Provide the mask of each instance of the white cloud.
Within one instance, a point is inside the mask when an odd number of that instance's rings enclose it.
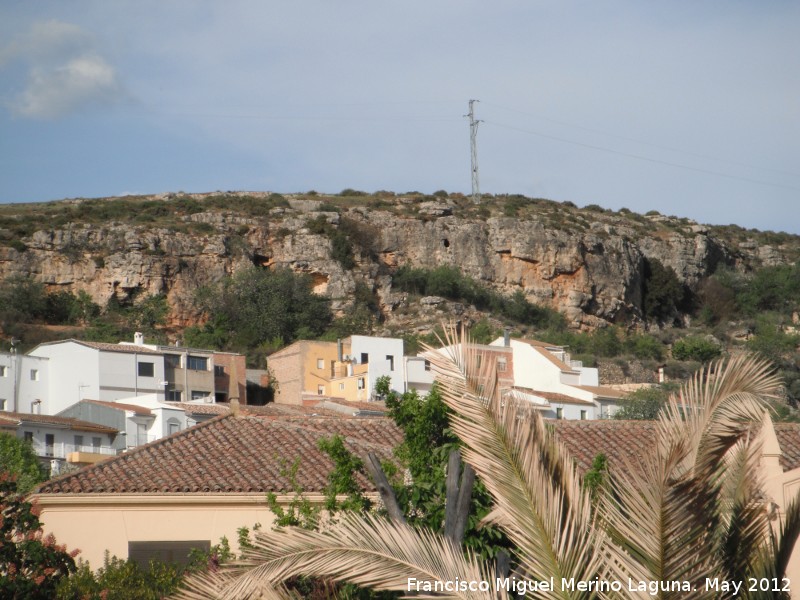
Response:
[[[16,114],[35,119],[53,119],[87,108],[113,104],[125,94],[114,67],[98,53],[91,35],[76,25],[59,21],[51,20],[34,24],[28,32],[18,37],[4,48],[0,48],[0,67],[15,61],[23,63],[27,70],[27,78],[23,90],[11,99],[8,105]]]

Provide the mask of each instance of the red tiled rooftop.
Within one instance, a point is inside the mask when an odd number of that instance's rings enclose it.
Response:
[[[281,419],[250,416],[237,417],[225,415],[113,458],[44,483],[37,489],[41,494],[120,493],[240,493],[292,492],[298,486],[307,492],[322,492],[328,483],[328,474],[334,466],[327,455],[319,450],[317,444],[321,438],[341,434],[348,449],[360,456],[374,450],[382,459],[390,458],[392,448],[400,441],[400,433],[388,419]],[[374,489],[371,483],[362,478],[360,482],[364,489]],[[288,473],[296,462],[298,466],[293,481]]]
[[[8,412],[3,412],[2,419],[19,424],[23,422],[36,423],[74,429],[84,431],[91,431],[100,433],[117,434],[118,429],[72,418],[47,415],[42,415],[26,413]]]
[[[148,416],[152,414],[151,410],[144,407],[120,402],[85,399],[81,402],[84,402],[98,405],[120,410],[131,411],[139,415]]]
[[[598,421],[562,420],[553,422],[558,438],[566,445],[581,472],[588,470],[597,454],[602,453],[606,455],[611,468],[624,468],[628,463],[635,467],[639,462],[639,458],[653,452],[656,429],[656,421],[638,421],[606,420]],[[782,468],[786,471],[800,467],[800,424],[788,423],[776,423],[774,427],[777,438],[782,450],[780,460]]]

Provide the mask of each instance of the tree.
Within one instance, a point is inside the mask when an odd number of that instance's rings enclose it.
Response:
[[[13,478],[7,474],[0,474],[0,597],[11,600],[50,600],[55,597],[56,589],[61,579],[74,572],[76,568],[74,558],[78,551],[70,553],[62,546],[57,545],[52,535],[44,536],[36,507],[23,499]]]
[[[682,361],[694,361],[706,363],[720,356],[722,352],[721,346],[713,341],[703,337],[694,336],[690,336],[676,341],[673,345],[672,350],[672,355],[674,359]]]
[[[579,599],[610,597],[637,598],[648,594],[661,598],[719,598],[719,593],[705,588],[706,577],[746,583],[748,577],[781,579],[800,530],[800,503],[787,506],[784,525],[776,533],[758,476],[759,441],[750,434],[755,423],[767,426],[764,399],[775,396],[780,386],[767,363],[745,356],[719,362],[698,373],[678,394],[672,395],[659,416],[652,452],[631,458],[641,469],[609,469],[594,506],[571,457],[536,410],[499,393],[496,373],[478,367],[478,351],[449,332],[450,356],[431,353],[444,402],[452,412],[450,428],[464,442],[464,457],[485,484],[495,503],[483,522],[500,526],[514,543],[518,563],[516,571],[527,581],[621,582],[612,595],[588,587],[559,587],[541,597]],[[436,533],[371,516],[347,515],[325,531],[286,530],[260,533],[237,569],[227,569],[192,581],[185,598],[213,597],[234,598],[256,592],[279,594],[287,577],[302,573],[388,590],[408,592],[409,579],[432,582],[494,581],[495,570]],[[628,582],[680,582],[679,592],[629,589]],[[486,592],[459,588],[448,590],[450,597],[497,598],[493,585]],[[781,598],[781,592],[747,591],[751,599]]]
[[[614,415],[614,419],[623,420],[653,420],[657,419],[659,413],[666,403],[668,399],[668,394],[664,388],[660,387],[651,387],[641,388],[627,394],[621,399],[620,408]]]
[[[29,492],[37,484],[46,480],[47,476],[30,443],[26,442],[6,433],[0,433],[0,477],[4,474],[15,477],[18,492],[24,494]]]
[[[311,278],[287,269],[270,270],[253,267],[240,271],[217,286],[206,290],[198,299],[199,304],[209,315],[209,320],[203,328],[188,328],[185,335],[187,343],[193,344],[199,341],[214,341],[213,347],[228,349],[252,350],[269,343],[279,347],[301,337],[317,337],[323,333],[332,319],[329,300],[312,292]]]
[[[683,301],[685,294],[684,288],[673,268],[664,266],[658,259],[645,259],[643,278],[643,311],[645,318],[663,321],[673,319]]]

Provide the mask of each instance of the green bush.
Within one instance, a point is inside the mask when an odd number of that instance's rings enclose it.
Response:
[[[645,259],[643,277],[643,313],[646,318],[661,321],[670,321],[677,315],[679,306],[683,303],[685,296],[685,290],[672,267],[666,267],[656,259]]]
[[[690,336],[675,342],[672,347],[672,355],[674,359],[681,361],[694,361],[702,363],[708,362],[720,356],[722,352],[721,347],[715,342],[702,337]]]

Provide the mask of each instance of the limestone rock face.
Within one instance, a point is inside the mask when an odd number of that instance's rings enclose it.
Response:
[[[656,259],[672,269],[691,287],[722,264],[741,269],[753,264],[778,264],[783,258],[778,248],[743,242],[732,248],[714,237],[707,227],[696,225],[679,230],[660,229],[648,238],[624,227],[595,222],[581,228],[553,228],[546,220],[531,216],[524,220],[502,217],[464,219],[454,215],[450,205],[439,201],[423,205],[416,215],[401,216],[394,211],[356,207],[342,212],[319,212],[321,205],[310,202],[273,209],[261,219],[220,212],[199,212],[183,218],[186,224],[171,229],[114,223],[101,225],[74,224],[52,229],[44,228],[22,239],[27,251],[0,245],[0,280],[13,275],[37,279],[53,290],[87,291],[97,304],[165,293],[171,306],[170,324],[177,327],[193,324],[200,316],[192,304],[196,290],[248,265],[284,267],[310,275],[316,291],[331,297],[335,311],[346,311],[360,282],[376,292],[388,317],[406,301],[405,295],[391,288],[391,272],[403,265],[425,268],[447,265],[459,267],[465,274],[503,293],[522,292],[528,300],[560,310],[574,327],[591,328],[615,322],[637,323],[641,316],[644,261]],[[311,231],[308,221],[321,215],[330,229],[343,228],[345,219],[359,235],[353,241],[356,267],[347,271],[333,258],[331,237]],[[470,307],[459,306],[459,312],[469,312]]]

